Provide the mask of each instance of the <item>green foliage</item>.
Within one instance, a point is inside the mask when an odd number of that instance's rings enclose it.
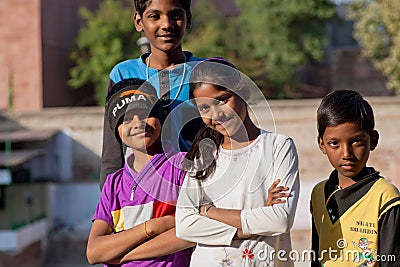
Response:
[[[354,31],[354,35],[361,43],[363,55],[370,59],[373,63],[377,70],[381,71],[387,79],[387,87],[394,90],[396,93],[400,93],[400,15],[400,1],[395,0],[391,1],[384,0],[358,1],[353,2],[349,7],[349,18],[355,20]]]
[[[212,0],[196,1],[196,5],[192,7],[193,23],[184,40],[183,48],[192,52],[199,57],[221,56],[230,60],[259,85],[267,96],[274,97],[292,97],[291,92],[295,90],[299,71],[305,65],[319,60],[323,57],[325,42],[325,23],[335,15],[334,5],[328,0],[235,0],[240,10],[240,17],[223,18],[220,10],[216,10]],[[77,40],[77,49],[70,55],[76,64],[71,70],[70,86],[77,87],[92,84],[96,90],[96,97],[99,103],[103,103],[108,73],[116,63],[128,57],[136,56],[140,53],[135,43],[139,35],[133,36],[132,13],[131,8],[125,8],[118,1],[105,0],[96,14],[82,8],[81,14],[87,23],[81,31]]]
[[[124,5],[121,1],[109,0],[104,0],[97,11],[92,12],[86,8],[81,8],[79,11],[81,16],[86,22],[84,27],[80,29],[79,35],[76,40],[76,46],[70,55],[71,58],[76,65],[70,69],[70,76],[69,85],[74,88],[78,88],[87,85],[94,85],[96,102],[100,105],[104,105],[108,75],[114,65],[118,62],[129,57],[135,56],[140,52],[135,43],[140,34],[134,35],[134,28],[132,18],[133,12],[131,8]]]
[[[202,57],[219,56],[229,58],[235,61],[236,53],[238,49],[237,45],[240,41],[240,35],[238,21],[234,18],[223,18],[219,10],[216,10],[212,0],[204,0],[200,1],[196,1],[196,5],[192,9],[193,21],[192,28],[186,35],[184,42],[184,49],[191,51],[197,56]]]
[[[241,57],[248,61],[249,72],[253,73],[255,81],[262,87],[270,84],[276,88],[280,88],[280,92],[277,97],[289,97],[282,88],[289,88],[289,91],[294,91],[298,80],[298,72],[300,68],[311,62],[319,61],[323,57],[324,47],[326,43],[325,32],[325,23],[335,16],[335,9],[333,4],[328,0],[266,0],[262,1],[254,0],[236,0],[241,8],[240,24],[245,38],[242,39]]]
[[[193,51],[196,55],[204,57],[215,56],[223,56],[235,63],[241,70],[247,74],[263,89],[264,93],[278,97],[289,97],[288,93],[284,93],[284,88],[296,88],[298,71],[308,63],[320,60],[323,56],[326,41],[325,36],[325,22],[335,16],[335,9],[333,4],[328,0],[235,0],[240,10],[240,17],[224,19],[220,11],[216,10],[211,0],[202,0],[193,9],[193,28],[184,43],[188,50]],[[270,93],[270,88],[278,89],[278,93]]]

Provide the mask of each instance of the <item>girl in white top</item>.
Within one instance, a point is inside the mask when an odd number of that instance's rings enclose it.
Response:
[[[198,133],[183,163],[188,172],[180,193],[176,213],[176,233],[179,238],[198,243],[191,259],[191,266],[258,266],[293,266],[293,262],[288,259],[291,250],[290,229],[293,223],[299,192],[298,162],[296,148],[291,138],[281,134],[269,132],[258,128],[249,117],[246,100],[249,96],[249,83],[243,82],[245,76],[226,60],[213,58],[199,63],[192,71],[191,78],[190,93],[206,127]],[[286,200],[276,199],[272,202],[268,202],[268,188],[277,192],[280,197],[290,197]],[[289,190],[286,194],[283,190]]]

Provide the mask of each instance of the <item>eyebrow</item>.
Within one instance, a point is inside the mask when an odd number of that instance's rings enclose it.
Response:
[[[230,92],[225,92],[225,93],[214,98],[214,99],[219,100],[224,100],[233,96]]]
[[[167,12],[168,13],[183,13],[181,14],[185,13],[185,10],[183,8],[176,8],[172,10]],[[155,13],[159,14],[162,13],[160,10],[156,9],[150,9],[146,11],[145,10],[144,14],[151,13]]]
[[[367,135],[366,135],[362,133],[358,134],[357,134],[353,136],[351,136],[351,139],[363,139],[367,138]],[[334,141],[340,140],[341,139],[335,136],[331,136],[329,135],[324,138],[325,139],[331,141],[333,140]]]

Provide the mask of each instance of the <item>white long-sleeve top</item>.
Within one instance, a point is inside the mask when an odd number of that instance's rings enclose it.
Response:
[[[299,192],[298,158],[295,146],[291,138],[281,134],[262,131],[254,142],[243,148],[235,150],[227,150],[220,148],[215,173],[204,180],[198,180],[187,174],[178,199],[176,214],[176,226],[177,236],[183,239],[198,243],[192,257],[191,266],[294,266],[290,260],[284,261],[283,252],[280,253],[280,261],[276,255],[280,250],[285,251],[287,259],[291,248],[290,235],[289,231],[293,223]],[[241,210],[241,221],[243,233],[257,235],[248,239],[234,239],[237,229],[229,225],[200,215],[199,208],[202,204],[211,202],[218,208],[234,209]],[[264,204],[268,196],[268,189],[277,178],[281,179],[280,185],[288,186],[292,196],[287,199],[286,203],[265,207]]]

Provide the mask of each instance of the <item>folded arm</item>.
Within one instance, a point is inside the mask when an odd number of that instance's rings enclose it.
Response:
[[[205,204],[200,207],[200,214],[209,218],[215,220],[219,221],[237,228],[238,230],[237,235],[239,238],[248,237],[255,234],[244,234],[242,230],[242,223],[241,216],[242,210],[228,209],[218,208],[211,204]],[[286,203],[286,198],[291,197],[291,193],[284,192],[290,189],[286,186],[278,186],[280,179],[277,179],[268,190],[268,198],[264,205],[265,207],[269,207],[277,204],[281,204]],[[280,231],[282,232],[286,232],[286,228]]]
[[[279,178],[281,186],[288,187],[290,195],[286,202],[278,205],[259,207],[241,211],[241,222],[243,234],[248,235],[248,234],[265,235],[265,236],[281,234],[289,231],[293,224],[299,193],[300,186],[299,183],[298,160],[296,149],[293,142],[289,137],[279,144],[274,152],[274,166],[273,177]]]
[[[138,246],[124,255],[121,259],[121,263],[134,260],[140,260],[168,255],[194,246],[196,244],[176,237],[176,233],[175,228],[173,228],[157,236]]]
[[[146,222],[146,231],[145,233],[144,223],[138,225],[127,230],[113,234],[112,229],[105,221],[99,220],[94,221],[89,235],[87,249],[87,259],[90,264],[105,263],[114,263],[119,261],[119,258],[136,246],[144,242],[148,239],[148,236],[155,236],[165,232],[171,229],[175,226],[174,217],[172,216],[164,216],[166,217],[155,218]]]
[[[230,245],[232,240],[236,233],[237,228],[201,215],[199,211],[201,205],[202,199],[201,185],[199,181],[191,177],[188,173],[179,195],[176,213],[176,233],[179,238],[193,242],[211,245]]]

